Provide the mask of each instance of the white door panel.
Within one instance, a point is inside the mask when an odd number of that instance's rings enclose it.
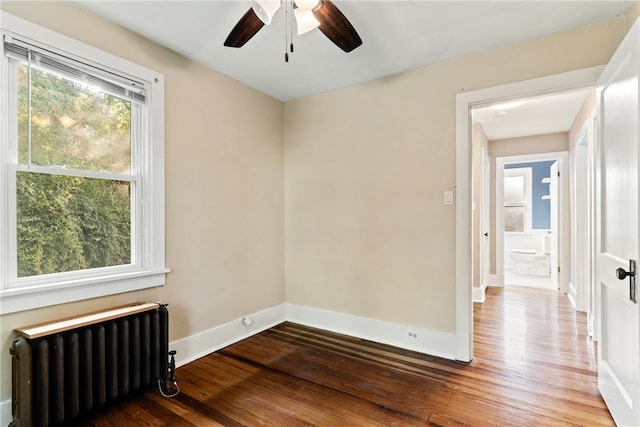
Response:
[[[640,310],[634,299],[631,277],[620,279],[616,276],[616,269],[630,270],[630,260],[638,260],[639,249],[638,220],[638,147],[639,139],[638,116],[638,76],[640,72],[640,25],[637,21],[614,55],[599,81],[599,101],[600,135],[599,142],[600,194],[598,278],[601,316],[598,352],[598,384],[604,399],[617,425],[640,426]]]

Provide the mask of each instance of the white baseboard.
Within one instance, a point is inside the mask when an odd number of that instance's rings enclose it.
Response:
[[[473,302],[483,303],[485,302],[486,290],[487,286],[483,286],[477,287],[474,286],[472,289],[473,293],[472,295],[473,297]]]
[[[6,400],[1,402],[0,403],[0,426],[8,426],[12,421],[12,413],[11,400]]]
[[[282,304],[247,316],[252,320],[251,326],[245,326],[241,318],[182,339],[170,342],[170,348],[177,350],[176,365],[181,366],[206,355],[281,323],[285,320],[394,346],[450,359],[456,359],[457,339],[455,335],[404,325],[387,322],[346,314],[292,304]]]
[[[286,317],[288,321],[377,342],[427,354],[455,360],[457,352],[457,339],[456,335],[388,322],[314,308],[286,303]]]
[[[455,360],[460,341],[468,342],[467,338],[460,339],[456,335],[346,314],[291,304],[280,304],[198,333],[169,343],[169,348],[176,351],[176,365],[181,366],[207,355],[227,346],[284,322],[288,321],[352,336],[444,358]],[[11,400],[0,402],[0,426],[6,426],[12,421]],[[243,318],[249,318],[252,322],[247,326],[243,322]]]
[[[272,327],[285,321],[286,310],[284,303],[276,306],[254,313],[232,321],[198,333],[194,335],[174,341],[169,343],[170,349],[176,350],[176,365],[181,366],[236,342],[263,331]],[[251,320],[250,325],[246,325],[242,322],[245,317]]]
[[[457,339],[455,335],[404,325],[387,322],[346,314],[292,304],[282,304],[247,316],[252,320],[251,326],[244,325],[241,318],[182,339],[170,342],[170,349],[176,349],[176,365],[181,366],[220,349],[281,323],[285,320],[394,346],[450,359],[456,359]]]
[[[504,285],[504,275],[490,274],[489,276],[489,280],[490,286],[503,287]]]

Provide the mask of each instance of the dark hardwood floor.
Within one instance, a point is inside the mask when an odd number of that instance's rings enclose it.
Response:
[[[146,425],[151,426],[491,426],[608,426],[614,424],[597,390],[595,348],[587,335],[585,315],[572,310],[565,296],[552,291],[519,287],[489,288],[486,303],[475,305],[475,360],[467,365],[290,323],[285,323],[177,369],[177,378],[182,391],[176,398],[162,398],[156,390],[145,393],[87,420],[81,425],[100,426]]]

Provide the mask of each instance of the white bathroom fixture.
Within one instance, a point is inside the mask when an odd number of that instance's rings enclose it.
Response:
[[[550,257],[551,237],[549,233],[542,236],[541,249],[540,251],[529,249],[511,249],[510,256],[513,262],[513,273],[526,274],[540,276],[550,276],[551,272],[550,263]]]

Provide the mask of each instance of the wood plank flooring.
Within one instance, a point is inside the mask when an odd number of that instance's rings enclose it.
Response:
[[[285,323],[179,368],[176,373],[182,392],[173,399],[162,398],[156,390],[147,392],[82,422],[82,426],[304,426],[610,426],[614,424],[597,390],[595,348],[587,335],[585,315],[572,310],[565,296],[552,291],[519,287],[489,288],[486,302],[474,306],[476,359],[467,365],[290,323]]]

